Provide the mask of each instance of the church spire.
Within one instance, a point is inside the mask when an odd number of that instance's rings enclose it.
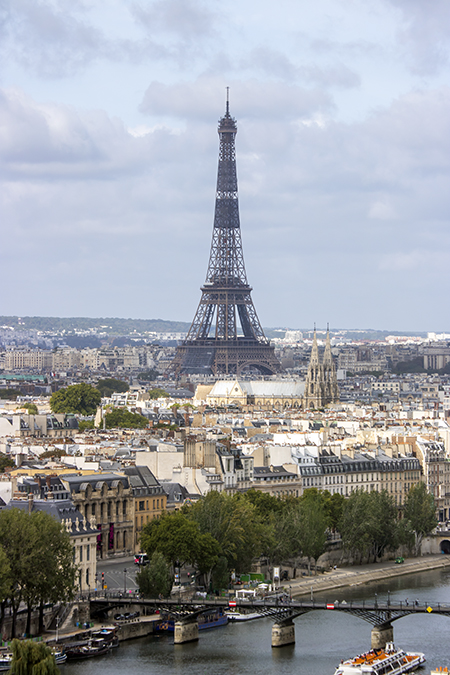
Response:
[[[316,328],[314,324],[313,342],[312,345],[310,360],[310,365],[318,365],[319,363],[319,356],[317,340]]]

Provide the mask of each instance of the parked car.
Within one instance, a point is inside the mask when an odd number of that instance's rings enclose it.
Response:
[[[136,554],[134,560],[134,564],[141,566],[145,566],[149,561],[148,557],[146,553],[138,553],[140,554]]]

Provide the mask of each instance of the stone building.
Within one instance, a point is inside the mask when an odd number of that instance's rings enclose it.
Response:
[[[82,514],[85,519],[90,522],[92,517],[97,531],[97,557],[103,559],[118,555],[130,555],[134,550],[134,499],[128,476],[117,473],[99,473],[90,475],[61,475],[61,480],[70,492],[72,501]]]
[[[241,407],[252,406],[271,409],[301,408],[304,389],[304,382],[291,380],[262,380],[248,381],[236,379],[232,380],[219,380],[208,388],[204,386],[199,387],[199,395],[206,397],[206,404],[213,406],[237,405]]]
[[[134,523],[133,540],[134,552],[140,552],[140,538],[143,527],[152,520],[159,517],[166,510],[167,494],[161,485],[147,466],[136,466],[124,468],[124,473],[128,477],[134,503]]]
[[[392,457],[379,449],[376,453],[347,449],[346,454],[342,453],[340,457],[330,452],[323,450],[316,459],[304,464],[299,464],[299,470],[302,477],[303,490],[315,486],[319,491],[328,490],[331,494],[338,493],[344,496],[348,496],[357,489],[369,492],[386,490],[393,498],[396,505],[401,507],[404,503],[410,488],[422,480],[422,470],[419,460],[413,456],[404,456]]]
[[[42,511],[47,513],[60,523],[70,536],[73,552],[73,560],[78,569],[76,581],[78,590],[82,592],[88,592],[95,589],[96,584],[97,562],[96,550],[97,546],[97,531],[94,520],[89,521],[74,505],[71,500],[65,499],[59,500],[49,499],[34,499],[34,493],[29,491],[26,499],[12,499],[6,508],[18,508],[29,512]]]
[[[19,414],[4,415],[0,416],[0,437],[8,436],[17,438],[30,437],[42,437],[65,438],[78,433],[78,421],[73,414],[52,414],[45,415]]]
[[[331,403],[335,403],[339,401],[339,391],[335,367],[331,349],[329,330],[327,330],[326,343],[322,361],[320,361],[317,341],[316,330],[314,330],[314,334],[310,360],[305,386],[303,402],[303,408],[308,409],[319,409]]]

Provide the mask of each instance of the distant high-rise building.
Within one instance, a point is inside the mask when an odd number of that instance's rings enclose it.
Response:
[[[176,375],[183,373],[215,375],[231,374],[239,375],[248,370],[256,370],[263,374],[271,374],[280,370],[280,365],[258,319],[251,296],[252,289],[247,282],[241,239],[235,147],[237,129],[236,120],[230,116],[228,99],[225,114],[219,122],[218,130],[220,142],[214,223],[209,263],[205,283],[201,289],[202,294],[198,308],[186,338],[178,348],[169,371]]]

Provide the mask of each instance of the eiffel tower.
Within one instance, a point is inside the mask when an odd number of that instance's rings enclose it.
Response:
[[[235,147],[237,128],[236,120],[230,116],[227,92],[226,112],[219,122],[218,130],[220,141],[215,211],[212,241],[206,280],[201,289],[202,294],[200,302],[186,338],[178,348],[168,372],[176,376],[180,374],[239,375],[246,370],[255,370],[263,374],[272,374],[280,370],[280,365],[258,319],[251,297],[252,288],[248,284],[243,257],[239,213]]]

